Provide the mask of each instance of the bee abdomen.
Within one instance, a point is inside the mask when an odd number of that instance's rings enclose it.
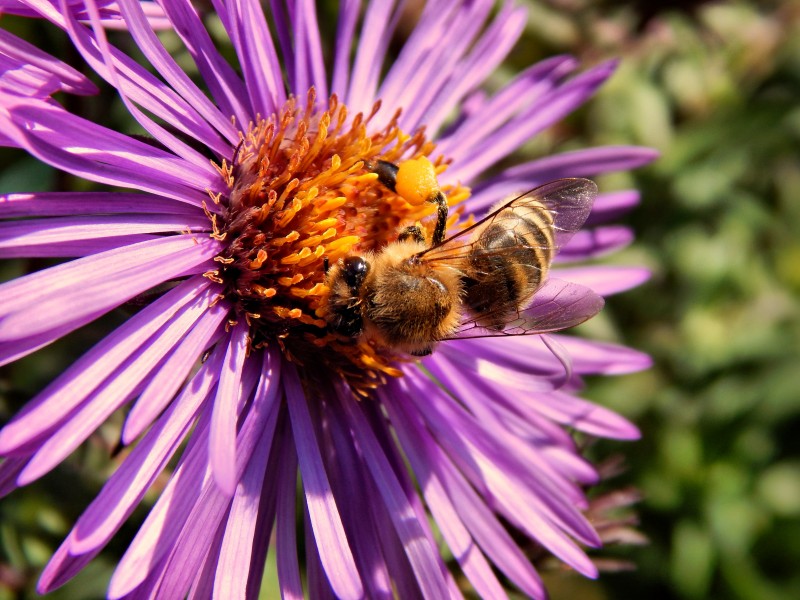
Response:
[[[464,304],[482,326],[500,330],[511,316],[525,307],[545,277],[554,253],[552,216],[543,206],[540,210],[529,210],[522,216],[512,208],[500,214],[494,223],[481,232],[470,256],[463,282],[465,295]]]

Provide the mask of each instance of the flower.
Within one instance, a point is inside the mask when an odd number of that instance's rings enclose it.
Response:
[[[523,28],[526,14],[507,1],[493,14],[493,2],[427,3],[396,60],[381,74],[389,42],[402,10],[391,2],[341,2],[331,61],[326,62],[314,2],[270,5],[277,47],[261,7],[253,1],[215,3],[216,14],[233,47],[241,75],[223,58],[193,6],[185,0],[162,0],[158,5],[198,68],[202,89],[181,69],[154,34],[141,2],[125,0],[112,3],[21,1],[21,14],[37,13],[65,31],[89,67],[114,89],[151,141],[123,134],[66,111],[52,93],[90,93],[93,85],[62,63],[3,33],[5,63],[37,75],[25,88],[12,77],[1,79],[0,108],[1,138],[59,169],[104,186],[99,191],[8,194],[0,202],[0,255],[73,259],[0,286],[0,359],[4,364],[23,357],[142,294],[157,290],[148,303],[55,379],[0,432],[0,492],[29,483],[52,470],[116,410],[130,406],[120,441],[131,449],[41,574],[39,592],[48,592],[78,573],[104,547],[183,446],[177,465],[111,579],[108,597],[256,596],[273,528],[280,586],[286,596],[303,597],[295,522],[302,517],[310,595],[441,598],[456,590],[428,515],[468,580],[483,598],[504,596],[493,565],[529,597],[545,597],[541,579],[509,532],[517,529],[582,574],[595,577],[596,569],[581,547],[601,542],[586,517],[583,487],[597,478],[564,427],[603,437],[634,439],[637,429],[621,417],[577,397],[582,375],[621,373],[644,368],[650,359],[633,350],[558,334],[450,341],[419,361],[382,346],[336,335],[327,328],[325,263],[388,244],[400,225],[426,219],[434,208],[410,203],[377,181],[368,161],[431,157],[451,210],[449,223],[484,212],[498,199],[562,176],[585,176],[638,166],[655,157],[647,148],[611,147],[569,152],[487,174],[489,168],[588,99],[615,69],[609,62],[577,74],[575,60],[560,56],[532,66],[491,97],[480,86],[507,55]],[[559,269],[560,283],[537,295],[529,312],[544,311],[563,294],[599,309],[598,296],[625,290],[647,278],[637,267],[584,266]],[[586,229],[561,250],[560,260],[585,260],[613,250],[631,241],[628,229],[600,224],[638,201],[635,191],[600,194]],[[109,43],[104,26],[110,22],[128,34],[152,71]]]

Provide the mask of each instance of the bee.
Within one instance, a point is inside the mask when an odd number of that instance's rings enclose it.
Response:
[[[579,301],[575,287],[563,282],[548,283],[547,277],[555,252],[585,223],[598,190],[594,183],[586,179],[558,179],[493,207],[486,217],[445,240],[448,211],[446,198],[438,186],[432,164],[425,157],[396,165],[380,161],[367,166],[378,174],[379,181],[414,205],[429,201],[437,206],[437,219],[429,241],[419,226],[405,227],[394,242],[377,251],[346,257],[325,271],[329,291],[326,319],[331,330],[346,337],[366,339],[394,350],[417,356],[429,355],[437,342],[464,337],[542,333],[574,326],[593,316],[602,307],[602,299],[594,295],[589,302]],[[548,288],[553,300],[531,314],[525,314],[535,295]]]

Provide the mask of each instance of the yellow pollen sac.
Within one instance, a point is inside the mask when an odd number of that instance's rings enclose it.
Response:
[[[429,200],[439,189],[435,168],[429,159],[424,155],[416,159],[412,159],[400,163],[396,176],[396,192],[410,204],[417,206]]]

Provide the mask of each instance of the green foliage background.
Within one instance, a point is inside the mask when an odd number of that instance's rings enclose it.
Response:
[[[644,497],[638,507],[639,529],[650,541],[646,546],[609,548],[600,555],[624,558],[635,564],[635,571],[603,574],[599,584],[559,571],[547,575],[553,599],[647,598],[769,600],[800,599],[800,192],[800,2],[645,2],[570,0],[529,1],[530,25],[508,64],[492,78],[496,86],[537,59],[568,51],[590,65],[611,56],[623,59],[618,72],[589,106],[527,146],[525,156],[603,144],[639,144],[659,148],[663,157],[649,168],[600,180],[606,190],[632,186],[642,190],[643,204],[627,220],[637,231],[637,243],[612,260],[626,264],[647,264],[655,274],[646,286],[611,299],[603,316],[585,328],[587,334],[621,342],[651,353],[656,364],[648,373],[592,380],[586,395],[630,417],[642,427],[643,440],[632,444],[601,442],[590,450],[600,458],[621,453],[627,457],[627,471],[606,484],[609,489],[635,485]],[[120,421],[115,419],[57,472],[0,502],[0,599],[31,597],[40,569],[113,468],[107,460]],[[114,316],[0,372],[0,418],[5,419],[120,317]],[[143,508],[96,562],[52,598],[101,598],[111,571],[144,514]],[[3,151],[0,191],[17,191],[77,185],[20,154]],[[13,25],[56,53],[67,51],[63,39],[36,24],[21,19]],[[0,266],[0,279],[8,279],[41,263]],[[264,597],[274,597],[274,569],[265,586]],[[85,110],[108,110],[102,102]],[[334,12],[327,2],[320,10]]]

